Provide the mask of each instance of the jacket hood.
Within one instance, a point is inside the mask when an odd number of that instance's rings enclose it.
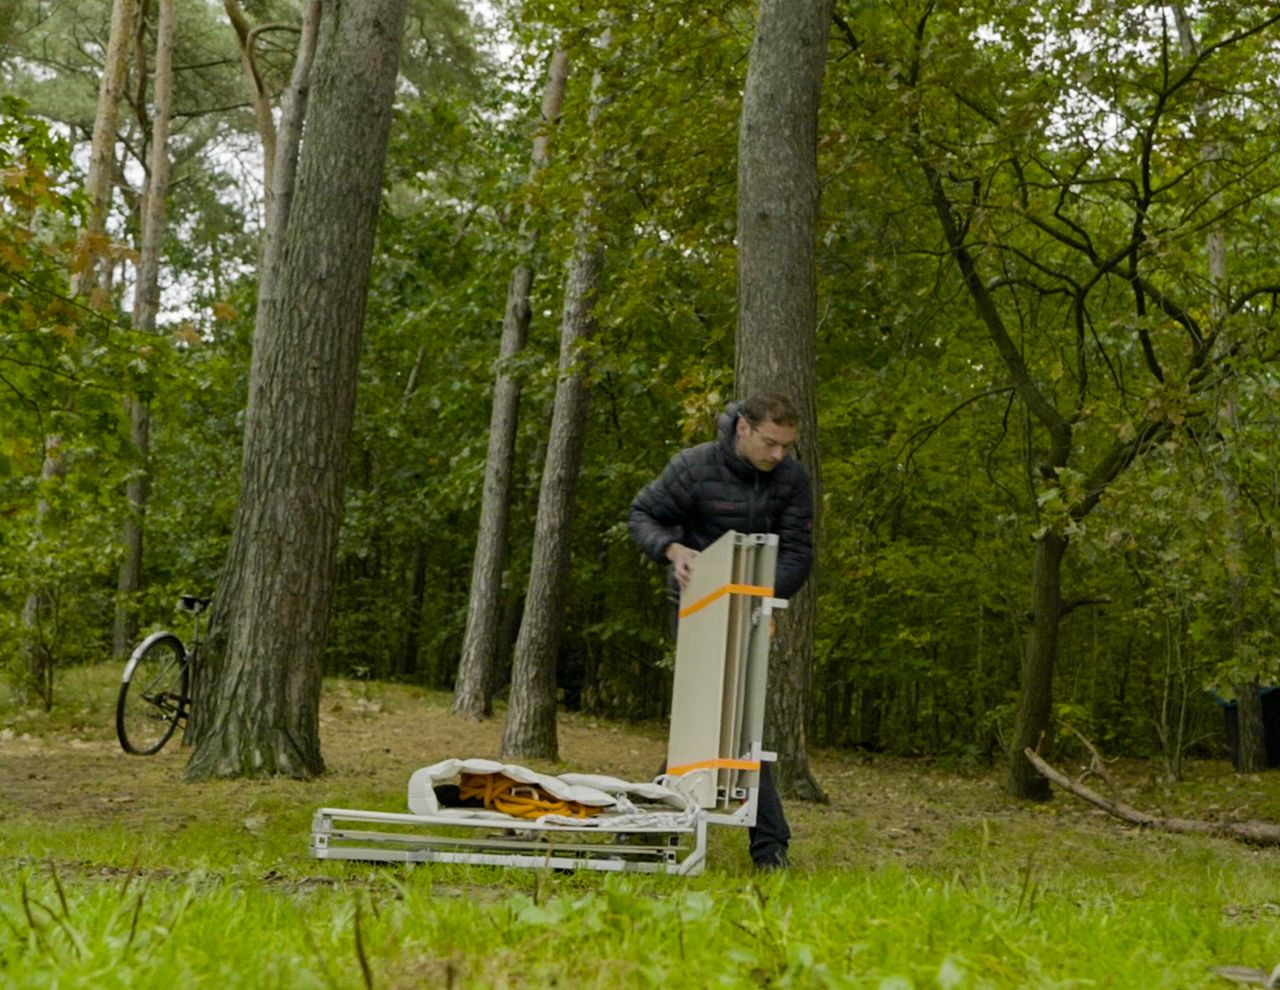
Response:
[[[759,474],[756,468],[738,455],[736,448],[736,425],[740,415],[741,402],[735,401],[728,405],[718,418],[717,443],[731,470],[745,477],[750,477]]]
[[[717,421],[718,433],[718,439],[722,444],[727,441],[732,449],[735,430],[741,407],[741,402],[735,401],[729,404],[720,414]]]

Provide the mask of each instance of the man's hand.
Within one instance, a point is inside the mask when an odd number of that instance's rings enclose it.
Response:
[[[680,589],[685,590],[691,577],[693,563],[699,553],[677,542],[672,542],[665,551],[666,558],[673,564],[674,573]]]

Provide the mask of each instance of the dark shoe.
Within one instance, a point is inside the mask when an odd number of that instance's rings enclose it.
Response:
[[[789,862],[787,853],[784,849],[754,861],[757,873],[770,873],[789,869]]]

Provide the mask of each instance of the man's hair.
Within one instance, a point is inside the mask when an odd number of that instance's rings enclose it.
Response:
[[[753,428],[769,419],[780,426],[795,427],[799,426],[799,414],[795,406],[788,397],[776,392],[762,392],[746,399],[740,404],[739,412]]]

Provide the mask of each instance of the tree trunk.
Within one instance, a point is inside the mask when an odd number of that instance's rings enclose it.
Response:
[[[406,2],[402,0],[333,0],[323,5],[313,70],[314,99],[309,109],[293,205],[283,236],[277,297],[259,301],[246,418],[240,500],[196,687],[197,700],[191,726],[196,747],[186,772],[187,779],[279,774],[307,778],[323,771],[318,722],[323,653],[329,617],[366,298]]]
[[[173,103],[174,0],[159,0],[154,81],[154,105],[147,184],[143,199],[143,221],[132,317],[132,328],[147,333],[155,332],[159,306],[159,264],[164,231],[164,215],[170,170],[168,142]],[[114,655],[119,659],[127,655],[138,631],[137,595],[142,588],[144,524],[150,488],[150,407],[146,396],[128,395],[123,400],[130,424],[130,443],[136,461],[126,487],[127,511],[123,533],[124,557],[119,568],[114,633]]]
[[[575,223],[574,251],[564,285],[558,380],[536,515],[533,552],[525,607],[513,658],[509,709],[501,746],[502,757],[558,759],[555,671],[567,589],[574,498],[585,435],[588,400],[587,359],[582,347],[599,329],[595,312],[597,282],[604,265],[604,251],[599,236],[594,195],[589,185]],[[589,127],[593,130],[600,108],[601,74],[598,69],[593,78]],[[608,48],[608,31],[602,47]]]
[[[276,157],[276,147],[277,131],[270,98],[258,68],[254,49],[255,34],[238,0],[224,0],[224,8],[237,38],[241,62],[250,87],[250,98],[254,110],[256,127],[263,148],[264,188],[268,196],[271,190]]]
[[[51,567],[41,567],[32,582],[22,613],[24,643],[23,652],[26,663],[23,691],[28,703],[39,702],[46,711],[51,709],[53,701],[53,669],[56,658],[54,646],[57,630],[55,591],[50,576]],[[40,476],[42,490],[36,504],[32,545],[39,547],[52,509],[46,490],[67,473],[66,462],[61,452],[61,436],[52,434],[45,437],[45,455]]]
[[[530,259],[538,237],[536,228],[523,228],[518,260],[510,279],[494,391],[481,511],[474,560],[463,649],[457,675],[451,712],[476,720],[492,715],[490,691],[501,607],[502,577],[506,556],[512,475],[521,385],[509,369],[509,362],[523,350],[531,317],[529,298],[533,275]],[[548,129],[560,116],[568,73],[567,52],[559,50],[553,52],[541,109],[542,124],[534,140],[530,173],[530,182],[546,162]]]
[[[1240,773],[1255,773],[1268,769],[1265,735],[1265,725],[1259,680],[1254,680],[1233,685],[1237,703],[1237,733],[1238,757],[1235,769]]]
[[[414,545],[406,628],[399,661],[396,665],[396,673],[406,678],[412,678],[417,675],[422,618],[426,597],[428,555],[426,541],[419,539]]]
[[[299,151],[310,95],[312,63],[314,59],[321,14],[321,0],[309,0],[304,10],[302,26],[289,85],[282,97],[279,128],[275,141],[270,148],[264,142],[264,156],[273,155],[274,166],[266,174],[264,224],[260,258],[259,301],[265,299],[275,306],[285,233],[288,229],[296,185]]]
[[[138,12],[138,0],[114,0],[109,38],[99,90],[85,191],[89,200],[88,223],[79,236],[80,249],[90,257],[82,260],[82,267],[71,276],[71,295],[90,294],[98,284],[98,265],[93,256],[102,250],[100,245],[105,233],[112,192],[119,106],[124,92],[128,69],[128,52]]]
[[[815,513],[814,541],[817,547],[821,485],[815,393],[816,361],[816,304],[815,237],[820,188],[817,170],[817,120],[832,10],[832,0],[763,0],[750,58],[740,122],[738,182],[738,313],[735,378],[738,397],[772,389],[790,396],[801,412],[797,454],[810,473]],[[769,681],[770,717],[766,741],[778,750],[777,781],[782,794],[807,799],[826,799],[808,767],[806,733],[811,691],[817,572],[791,601],[773,649]]]
[[[579,345],[594,336],[597,322],[594,312],[596,283],[603,266],[603,252],[588,206],[579,217],[575,238],[578,245],[566,283],[561,339],[560,370],[535,523],[534,544],[527,599],[513,658],[509,711],[501,748],[502,757],[558,759],[555,670],[566,598],[573,505],[585,434],[588,393],[584,356]]]
[[[1019,703],[1012,743],[1007,783],[1009,792],[1017,797],[1034,800],[1047,800],[1050,796],[1048,782],[1025,757],[1025,749],[1039,750],[1051,723],[1052,689],[1062,614],[1061,567],[1067,544],[1065,537],[1049,527],[1037,543],[1032,577],[1032,626],[1021,670]]]
[[[126,514],[122,533],[123,555],[118,572],[113,635],[113,655],[118,661],[128,656],[136,639],[139,625],[138,596],[141,590],[143,573],[145,518],[150,491],[150,432],[151,418],[149,404],[145,397],[129,393],[123,400],[124,409],[129,422],[129,443],[134,463],[126,484]]]

